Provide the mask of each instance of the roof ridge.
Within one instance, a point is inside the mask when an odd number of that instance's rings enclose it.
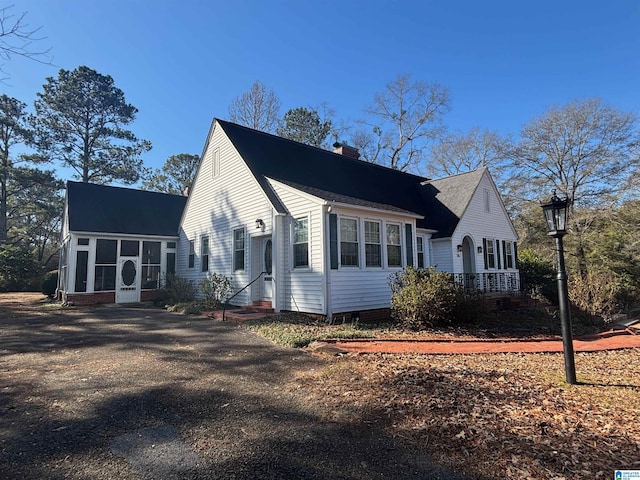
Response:
[[[488,166],[484,166],[471,170],[463,172],[459,172],[455,174],[442,177],[435,179],[430,179],[425,182],[422,182],[425,184],[449,179],[460,176],[467,175],[472,173],[476,173],[480,171],[484,171],[488,170]]]
[[[122,190],[139,192],[147,194],[151,194],[164,195],[172,197],[183,197],[184,195],[161,192],[150,190],[146,190],[138,188],[125,186],[100,184],[88,182],[82,182],[67,180],[66,183],[69,184],[88,186],[92,188],[99,188],[118,189]]]
[[[328,150],[323,148],[317,147],[299,142],[274,134],[255,129],[226,120],[214,117],[214,121],[216,121],[222,125],[223,129],[225,124],[247,130],[254,133],[259,134],[277,139],[281,141],[287,142],[310,149],[337,156],[343,160],[353,163],[357,162],[360,164],[370,165],[372,167],[382,169],[418,179],[418,181],[424,181],[428,179],[423,176],[395,169],[382,165],[376,163],[368,162],[364,160],[357,159]]]

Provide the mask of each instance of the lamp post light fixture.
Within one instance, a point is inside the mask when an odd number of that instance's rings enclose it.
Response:
[[[569,384],[577,384],[576,378],[572,332],[570,306],[568,297],[567,278],[564,255],[563,244],[563,238],[566,234],[567,206],[567,199],[560,199],[554,190],[553,195],[550,201],[541,205],[547,225],[548,235],[555,238],[557,258],[557,279],[563,346],[565,369],[566,382]]]

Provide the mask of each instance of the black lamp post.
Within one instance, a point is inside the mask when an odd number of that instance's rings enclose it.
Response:
[[[563,238],[566,233],[567,205],[567,199],[562,200],[556,194],[554,189],[553,195],[549,202],[541,205],[545,216],[548,230],[548,235],[556,239],[556,245],[558,269],[557,280],[564,356],[566,380],[568,384],[577,384],[575,368],[570,309],[567,285],[567,276],[565,264],[563,245]]]

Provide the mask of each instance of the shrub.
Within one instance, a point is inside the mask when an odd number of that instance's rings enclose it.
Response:
[[[535,298],[539,298],[554,302],[557,302],[557,293],[554,279],[556,276],[556,271],[552,263],[543,259],[531,249],[525,248],[518,252],[518,266],[520,273],[521,285],[521,289],[528,294]]]
[[[479,310],[480,298],[474,295],[467,294],[462,286],[455,283],[451,274],[443,272],[436,272],[434,268],[416,270],[412,266],[401,272],[392,274],[388,280],[392,291],[391,304],[392,315],[402,326],[413,329],[422,329],[433,326],[470,321]]]
[[[232,289],[232,282],[230,278],[223,275],[211,271],[200,283],[200,287],[205,301],[203,301],[205,308],[215,309],[221,306],[231,293]]]
[[[53,297],[56,291],[58,282],[58,270],[53,270],[48,272],[42,277],[41,288],[42,293],[49,297]]]
[[[611,317],[611,315],[620,311],[618,298],[623,290],[619,280],[613,274],[604,272],[590,272],[584,277],[579,275],[571,276],[568,282],[568,290],[570,299],[573,305],[574,305],[583,312],[593,317],[602,317],[606,319]]]
[[[159,297],[162,303],[172,305],[183,303],[188,303],[194,301],[197,291],[196,287],[193,281],[173,274],[167,274],[164,280],[162,290]]]

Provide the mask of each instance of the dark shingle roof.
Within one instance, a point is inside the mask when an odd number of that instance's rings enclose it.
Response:
[[[177,236],[181,217],[186,201],[186,197],[161,193],[117,187],[75,182],[68,181],[67,186],[67,195],[69,227],[70,231],[148,235]]]
[[[426,182],[423,187],[425,202],[431,206],[431,218],[429,222],[432,228],[438,231],[433,238],[450,237],[453,233],[458,222],[468,206],[486,169],[481,168],[476,170]]]
[[[426,218],[417,220],[417,227],[439,230],[433,237],[450,236],[457,224],[462,213],[458,207],[462,204],[466,205],[485,169],[478,170],[475,175],[465,174],[434,181],[418,176],[344,156],[217,119],[219,124],[244,160],[275,208],[283,214],[286,210],[266,179],[273,179],[307,192],[328,200],[340,198],[359,199],[354,204],[397,211],[418,213]],[[446,190],[450,187],[454,189],[450,192]],[[447,183],[448,178],[455,179]]]

